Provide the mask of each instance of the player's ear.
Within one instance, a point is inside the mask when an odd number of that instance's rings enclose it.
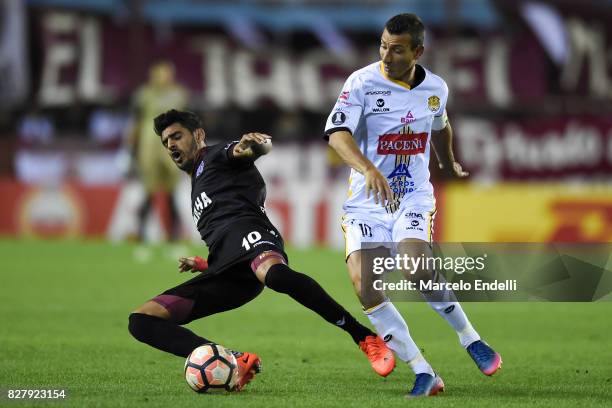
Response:
[[[201,128],[197,128],[193,133],[195,139],[198,144],[200,144],[204,143],[205,139],[205,133],[203,129]]]
[[[419,59],[423,54],[424,52],[424,46],[422,45],[420,45],[415,48],[415,59]]]

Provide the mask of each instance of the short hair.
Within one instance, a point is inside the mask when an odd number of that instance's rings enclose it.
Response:
[[[413,49],[424,44],[425,27],[422,21],[416,14],[410,13],[403,13],[394,16],[385,23],[385,29],[390,33],[388,34],[399,35],[406,33],[410,34],[412,46]]]
[[[174,109],[172,109],[155,117],[154,122],[154,130],[157,135],[161,136],[163,131],[168,127],[175,123],[179,123],[180,124],[192,132],[199,128],[203,128],[201,120],[195,113],[188,111],[181,111]]]

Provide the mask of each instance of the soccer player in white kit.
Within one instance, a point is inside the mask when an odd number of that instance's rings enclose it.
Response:
[[[396,308],[381,292],[372,289],[373,274],[368,271],[362,275],[362,261],[377,256],[389,256],[388,248],[362,249],[362,245],[369,243],[398,243],[396,252],[413,257],[433,255],[431,249],[435,203],[428,166],[432,141],[440,166],[460,178],[468,175],[454,158],[452,143],[452,131],[445,109],[448,97],[448,87],[443,79],[416,63],[424,51],[424,25],[415,14],[399,14],[386,23],[381,37],[380,52],[381,60],[356,71],[349,76],[327,121],[325,131],[330,145],[351,168],[348,197],[344,205],[345,214],[342,223],[346,244],[346,261],[353,285],[368,318],[398,357],[409,364],[417,377],[409,396],[429,396],[444,390],[444,383],[425,359],[411,337],[406,323]],[[482,341],[457,301],[441,301],[440,293],[423,293],[425,300],[456,330],[460,342],[484,374],[491,375],[501,367],[501,356]],[[433,271],[419,271],[435,279],[443,279]],[[451,291],[446,298],[455,299]]]

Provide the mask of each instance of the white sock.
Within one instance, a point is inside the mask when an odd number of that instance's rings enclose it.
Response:
[[[408,363],[415,374],[424,373],[434,375],[433,370],[429,364],[422,355],[419,349],[411,337],[406,323],[394,305],[390,301],[386,301],[364,312],[376,329],[378,334],[384,339],[391,350],[393,350],[400,359]]]
[[[461,345],[465,348],[474,341],[480,340],[480,337],[469,321],[459,302],[437,302],[428,301],[429,305],[442,317],[451,325],[458,335]],[[424,295],[426,299],[428,297]]]

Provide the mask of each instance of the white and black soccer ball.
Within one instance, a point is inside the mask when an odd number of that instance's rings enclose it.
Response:
[[[185,364],[185,377],[190,388],[199,393],[213,392],[218,391],[233,391],[238,379],[238,365],[234,356],[230,351],[222,346],[215,344],[205,344],[193,350],[191,354],[187,357]]]

